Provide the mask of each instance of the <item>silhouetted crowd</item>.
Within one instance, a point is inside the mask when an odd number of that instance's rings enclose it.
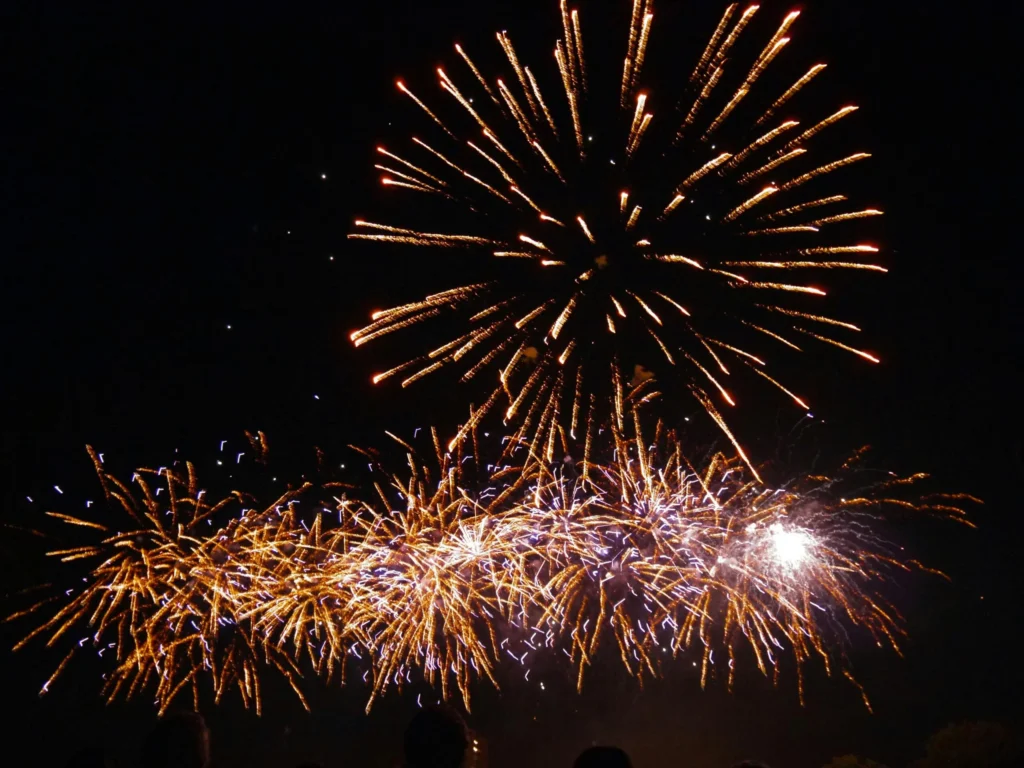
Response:
[[[439,706],[424,708],[414,717],[405,731],[403,747],[405,768],[463,768],[471,745],[468,731],[464,722],[454,710]],[[145,741],[138,768],[211,768],[209,730],[200,714],[188,712],[163,718]],[[592,746],[581,753],[573,764],[573,768],[633,768],[627,752],[613,746]],[[101,749],[80,752],[67,764],[67,768],[115,768],[114,764]],[[767,768],[760,763],[743,762],[734,768]],[[297,768],[322,768],[314,764],[305,764]]]

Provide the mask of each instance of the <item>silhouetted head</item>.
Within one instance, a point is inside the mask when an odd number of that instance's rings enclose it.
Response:
[[[66,768],[113,768],[113,761],[107,757],[105,751],[101,748],[89,748],[77,752],[66,764]]]
[[[445,707],[428,707],[417,713],[405,731],[404,740],[405,761],[408,768],[460,768],[463,764],[464,756],[468,743],[464,722],[456,713]]]
[[[143,768],[207,768],[209,761],[209,733],[204,720],[198,713],[187,712],[163,717],[146,740],[143,749]]]
[[[616,747],[604,746],[596,746],[587,749],[579,755],[574,763],[574,768],[632,768],[628,755],[622,750]]]

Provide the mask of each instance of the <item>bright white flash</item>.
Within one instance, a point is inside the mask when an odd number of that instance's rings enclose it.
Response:
[[[775,557],[782,566],[789,568],[797,568],[809,559],[811,555],[812,540],[809,534],[804,531],[784,528],[781,524],[776,523],[770,526],[769,530]]]

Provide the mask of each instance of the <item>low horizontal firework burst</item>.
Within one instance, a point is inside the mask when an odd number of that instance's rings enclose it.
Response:
[[[455,62],[430,73],[435,83],[399,79],[396,89],[421,119],[403,145],[376,147],[381,180],[405,206],[402,224],[357,219],[351,239],[417,247],[452,287],[373,314],[370,324],[350,334],[357,346],[426,322],[448,335],[374,375],[373,382],[398,381],[404,388],[437,371],[489,384],[476,420],[493,411],[519,428],[519,437],[537,440],[549,458],[575,440],[581,425],[594,418],[605,425],[617,409],[614,390],[657,376],[655,389],[675,388],[690,394],[735,443],[720,410],[737,404],[727,383],[736,372],[767,382],[805,409],[805,399],[769,371],[771,353],[824,344],[879,362],[850,339],[860,328],[820,308],[826,292],[819,281],[835,271],[886,272],[874,259],[879,248],[862,240],[861,227],[882,211],[854,203],[832,183],[844,169],[871,156],[866,151],[845,152],[820,143],[858,109],[842,103],[805,119],[795,113],[805,87],[821,78],[826,65],[815,63],[794,80],[775,78],[773,64],[786,54],[800,12],[791,12],[760,42],[750,40],[760,7],[729,5],[687,77],[653,78],[657,90],[645,90],[647,53],[654,29],[653,0],[634,0],[620,76],[610,77],[604,58],[588,68],[580,13],[561,2],[563,36],[553,48],[554,67],[531,68],[505,31],[497,34],[498,76],[486,77],[463,45],[455,45]],[[428,91],[443,91],[436,104]]]
[[[235,686],[245,702],[260,708],[259,669],[268,664],[293,681],[298,670],[286,654],[261,641],[241,612],[242,604],[233,598],[253,586],[253,576],[268,577],[261,569],[269,554],[288,546],[288,509],[305,489],[287,492],[263,510],[253,508],[254,499],[238,491],[218,500],[199,487],[192,463],[177,468],[140,469],[133,475],[131,487],[106,471],[98,454],[89,449],[110,513],[102,523],[56,512],[47,513],[67,524],[96,534],[97,542],[49,551],[47,555],[65,563],[81,561],[93,563],[84,588],[73,588],[64,593],[64,606],[17,645],[16,650],[36,637],[44,637],[50,647],[66,636],[77,636],[53,677],[60,673],[75,654],[90,646],[116,660],[103,690],[111,700],[121,694],[129,698],[152,684],[157,700],[168,703],[185,689],[198,696],[197,676],[204,675],[212,682],[216,701]],[[52,597],[29,608],[30,613],[54,602]],[[230,520],[226,526],[213,529],[213,520]],[[54,678],[43,684],[44,693]]]
[[[959,505],[971,497],[939,495],[908,501],[904,492],[916,479],[891,476],[865,490],[842,495],[852,463],[834,477],[802,476],[775,488],[756,482],[744,464],[717,454],[698,467],[687,461],[674,435],[660,427],[646,440],[636,420],[628,432],[614,429],[604,451],[615,460],[487,466],[477,451],[465,456],[444,452],[435,432],[436,461],[422,461],[407,442],[408,469],[385,474],[378,461],[367,498],[353,501],[335,484],[305,484],[264,506],[237,492],[215,502],[198,483],[191,463],[135,473],[132,486],[118,481],[93,454],[111,514],[93,519],[50,513],[90,538],[90,543],[55,549],[48,554],[84,571],[84,583],[12,615],[11,619],[48,614],[15,648],[35,640],[69,649],[42,690],[47,690],[76,654],[92,648],[111,663],[104,690],[110,699],[152,691],[163,710],[178,696],[210,688],[218,700],[234,689],[247,706],[261,707],[261,680],[267,672],[282,674],[302,699],[299,677],[306,673],[344,682],[356,675],[371,689],[367,708],[390,688],[426,680],[447,698],[456,692],[468,707],[473,681],[529,673],[535,660],[563,658],[579,688],[587,670],[602,658],[616,658],[639,680],[655,676],[682,653],[699,654],[702,686],[713,675],[731,683],[749,659],[766,675],[777,676],[780,657],[790,655],[802,680],[804,666],[817,658],[829,672],[841,669],[835,627],[852,626],[898,651],[903,631],[899,613],[886,599],[883,586],[893,573],[923,567],[902,557],[878,534],[878,519],[889,512],[937,515],[967,522]]]

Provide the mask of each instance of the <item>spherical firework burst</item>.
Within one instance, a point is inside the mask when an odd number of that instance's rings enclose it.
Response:
[[[436,85],[445,93],[437,105],[426,96],[427,85],[399,80],[396,87],[423,119],[405,145],[376,148],[383,184],[409,199],[405,214],[396,224],[358,220],[350,238],[416,246],[455,284],[449,289],[373,314],[371,323],[351,335],[357,346],[422,322],[447,323],[447,340],[373,376],[374,383],[397,379],[403,387],[444,368],[461,378],[497,382],[475,420],[496,409],[520,427],[519,435],[550,456],[595,417],[600,422],[671,385],[691,394],[735,443],[718,407],[736,404],[725,383],[738,370],[769,382],[806,409],[806,402],[771,375],[766,361],[773,349],[799,350],[803,344],[825,343],[877,363],[877,358],[842,339],[859,328],[821,313],[823,290],[813,283],[826,270],[886,271],[864,259],[878,251],[849,228],[882,212],[852,204],[829,183],[835,173],[870,156],[861,150],[844,155],[819,141],[858,108],[842,105],[804,120],[789,116],[805,86],[820,76],[826,65],[816,63],[794,81],[773,78],[772,65],[786,51],[798,12],[789,13],[764,41],[747,46],[758,8],[729,5],[688,77],[668,79],[680,99],[645,89],[654,0],[634,0],[621,76],[601,79],[600,65],[588,72],[580,14],[561,1],[563,36],[554,47],[555,68],[530,68],[505,31],[496,36],[504,58],[499,77],[488,79],[459,44],[455,66],[438,68]],[[656,373],[658,383],[641,394],[633,390]]]
[[[79,517],[53,513],[62,522],[100,536],[99,542],[52,551],[61,561],[92,561],[83,587],[38,603],[15,617],[59,607],[16,647],[38,637],[72,647],[44,688],[44,692],[82,646],[93,645],[114,659],[105,690],[111,698],[152,688],[162,709],[184,692],[210,685],[217,700],[232,688],[259,712],[261,676],[269,670],[285,675],[301,699],[298,677],[306,671],[345,682],[351,665],[371,690],[368,706],[390,688],[424,681],[469,703],[474,678],[495,683],[516,670],[527,679],[537,659],[567,657],[578,687],[604,648],[639,679],[656,675],[680,653],[699,654],[702,686],[711,676],[731,681],[748,658],[765,674],[777,674],[779,657],[788,652],[801,670],[816,656],[830,672],[841,658],[834,627],[859,626],[877,642],[898,649],[903,623],[881,588],[891,571],[921,568],[880,537],[877,517],[886,507],[964,519],[955,496],[936,496],[909,502],[896,494],[918,478],[887,478],[864,492],[841,495],[841,477],[805,476],[774,489],[754,480],[745,464],[716,455],[698,469],[684,458],[675,435],[660,428],[648,443],[636,421],[628,434],[615,428],[602,452],[614,461],[491,467],[475,478],[462,467],[485,466],[478,455],[461,456],[439,450],[433,472],[409,446],[409,472],[379,475],[366,499],[335,498],[334,485],[303,486],[258,509],[240,493],[215,502],[206,499],[189,464],[155,473],[162,484],[153,490],[144,471],[135,474],[137,493],[95,463],[108,497],[133,523],[124,533]]]

